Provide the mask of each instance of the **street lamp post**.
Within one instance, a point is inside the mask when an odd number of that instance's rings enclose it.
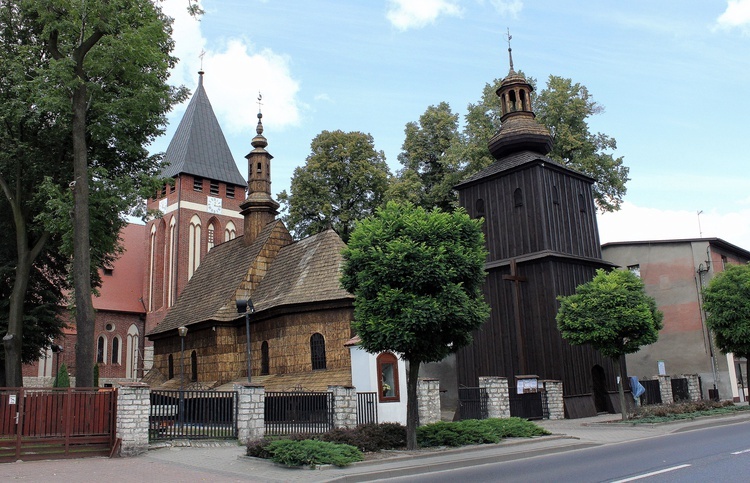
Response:
[[[236,302],[237,311],[241,314],[244,313],[245,317],[247,352],[247,374],[248,382],[251,382],[251,346],[250,325],[249,318],[250,314],[254,313],[254,307],[251,299],[244,300],[239,298]]]
[[[53,385],[55,387],[57,387],[59,368],[59,361],[60,353],[64,351],[63,347],[60,345],[56,344],[52,344],[51,349],[54,354],[56,354],[56,358],[55,377]]]
[[[185,338],[188,330],[186,326],[182,326],[178,328],[178,333],[180,337],[181,343],[180,377],[179,406],[179,423],[181,429],[184,424],[184,360]]]

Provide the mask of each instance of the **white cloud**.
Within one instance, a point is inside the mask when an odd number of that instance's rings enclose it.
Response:
[[[726,28],[743,27],[750,28],[750,0],[729,0],[725,11],[718,17],[717,22],[718,26]]]
[[[460,16],[462,11],[455,1],[447,0],[389,0],[386,16],[393,26],[400,30],[404,31],[413,28],[421,28],[434,22],[440,15]]]
[[[491,3],[495,8],[501,15],[516,18],[523,8],[523,4],[522,0],[490,0]]]
[[[254,129],[257,122],[256,114],[258,110],[257,99],[259,91],[263,96],[264,125],[280,127],[299,124],[301,108],[297,96],[300,89],[299,82],[292,78],[289,58],[268,49],[258,49],[246,39],[233,37],[224,40],[222,45],[208,45],[201,31],[201,23],[188,15],[184,0],[166,0],[161,3],[164,12],[175,19],[173,26],[174,54],[181,60],[173,71],[170,82],[176,85],[183,84],[191,88],[197,84],[197,72],[202,68],[205,72],[204,83],[213,107],[224,129],[229,133],[239,133]],[[200,54],[205,51],[202,59]]]
[[[655,208],[640,207],[624,201],[621,211],[598,215],[598,225],[602,243],[625,241],[659,240],[706,237],[717,237],[746,249],[750,249],[750,208],[744,208],[730,213],[721,213],[717,211],[703,212],[699,215],[696,211],[678,210],[662,210]]]

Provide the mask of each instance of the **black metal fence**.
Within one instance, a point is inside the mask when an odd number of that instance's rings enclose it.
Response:
[[[324,433],[333,428],[333,394],[328,392],[300,392],[266,392],[264,414],[266,435],[286,435],[298,433]]]
[[[512,388],[509,393],[510,416],[533,420],[542,420],[545,416],[545,406],[546,400],[544,392],[526,393],[517,394]]]
[[[642,380],[638,382],[640,382],[643,386],[645,390],[644,394],[640,396],[641,405],[662,404],[661,392],[658,380]]]
[[[671,384],[674,402],[682,401],[686,401],[690,399],[688,381],[686,378],[671,378]]]
[[[357,424],[378,423],[377,398],[377,392],[357,392]]]
[[[185,439],[237,439],[237,426],[238,396],[236,392],[230,391],[188,390],[153,390],[150,397],[151,403],[149,423],[149,439],[153,441],[160,440]]]
[[[488,397],[486,388],[480,387],[458,387],[459,403],[459,417],[461,420],[470,419],[484,419],[488,418]]]

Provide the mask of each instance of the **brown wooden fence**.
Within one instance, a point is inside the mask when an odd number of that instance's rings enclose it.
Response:
[[[111,455],[115,441],[116,408],[117,394],[115,389],[87,388],[0,388],[0,462],[11,462],[19,459],[30,460]]]

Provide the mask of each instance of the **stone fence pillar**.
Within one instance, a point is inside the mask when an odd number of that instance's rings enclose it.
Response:
[[[487,405],[489,418],[506,418],[510,417],[509,387],[507,378],[503,377],[479,377],[479,388],[485,388],[488,398]]]
[[[248,383],[244,384],[235,384],[234,389],[238,394],[238,408],[237,415],[238,437],[238,442],[243,445],[262,438],[265,434],[265,421],[264,417],[265,401],[265,387]]]
[[[123,382],[118,386],[117,397],[116,437],[121,441],[119,454],[126,457],[139,455],[148,451],[149,443],[150,390],[148,384],[137,382]]]
[[[543,395],[546,398],[548,411],[548,418],[551,420],[555,420],[564,419],[564,410],[563,387],[562,381],[552,380],[544,380],[543,383],[545,391]]]
[[[674,402],[671,381],[671,377],[668,375],[658,375],[659,385],[662,402],[664,404],[670,404]]]
[[[688,395],[690,401],[700,401],[702,398],[700,390],[699,375],[697,374],[686,374],[684,375],[676,376],[676,378],[684,378],[687,380],[688,388]]]
[[[356,388],[352,387],[338,386],[328,386],[328,392],[333,392],[333,412],[334,428],[353,428],[357,426],[357,395]]]
[[[439,379],[419,379],[417,386],[417,394],[419,422],[420,426],[437,422],[441,420],[441,411],[439,387]]]

